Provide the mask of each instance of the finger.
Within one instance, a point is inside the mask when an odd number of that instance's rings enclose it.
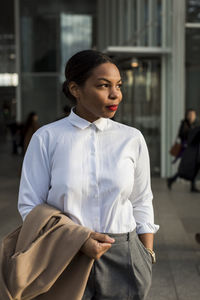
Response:
[[[110,249],[112,245],[110,244],[112,243],[104,243],[100,242],[98,245],[98,247],[104,251],[104,249]]]
[[[92,238],[100,242],[107,243],[113,243],[116,241],[112,238],[108,236],[110,235],[98,233],[95,233],[91,235]]]
[[[101,256],[102,255],[109,250],[112,246],[110,243],[107,243],[103,244],[105,243],[100,243],[97,249],[96,248],[96,253],[99,257],[99,254]]]
[[[107,244],[105,247],[104,243],[101,243],[101,246],[96,249],[93,254],[94,254],[93,257],[94,259],[98,259],[106,252],[111,248],[111,244]]]

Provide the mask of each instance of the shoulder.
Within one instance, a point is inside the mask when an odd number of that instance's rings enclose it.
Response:
[[[121,147],[121,145],[129,147],[126,149],[130,149],[131,153],[134,153],[136,160],[138,159],[140,155],[144,154],[145,158],[147,154],[148,156],[148,150],[146,142],[144,137],[140,130],[137,129],[137,128],[126,125],[112,120],[109,120],[110,129],[114,131],[115,140]]]
[[[64,139],[68,136],[70,136],[71,129],[71,125],[68,121],[66,116],[65,118],[59,120],[45,125],[39,128],[33,135],[31,141],[32,139],[32,144],[38,145],[38,144],[43,147],[50,149],[54,149],[59,142]]]
[[[141,139],[143,136],[141,132],[141,131],[134,127],[129,126],[109,119],[108,124],[109,122],[109,128],[113,130],[116,130],[120,135],[123,134],[125,136],[132,138]]]
[[[67,130],[70,126],[69,121],[68,123],[67,117],[64,118],[45,125],[41,127],[35,132],[35,136],[36,136],[39,138],[45,138],[45,136],[54,137],[55,137],[59,136],[63,134],[63,132],[67,131]]]

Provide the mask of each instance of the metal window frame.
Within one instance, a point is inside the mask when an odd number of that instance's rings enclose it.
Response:
[[[139,56],[144,55],[153,55],[166,54],[170,54],[171,52],[171,48],[169,47],[164,48],[160,47],[147,47],[139,46],[141,47],[135,46],[110,46],[103,50],[107,53],[112,54],[118,53],[123,54],[121,53],[128,54],[134,54]]]
[[[200,28],[200,23],[185,23],[185,27],[188,28],[195,28],[193,29],[198,28],[196,29]]]

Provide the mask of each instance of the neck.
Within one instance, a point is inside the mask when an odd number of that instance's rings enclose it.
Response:
[[[94,116],[94,115],[89,112],[85,112],[81,110],[78,110],[80,109],[76,106],[74,109],[74,113],[80,117],[86,120],[91,123],[92,123],[98,119],[100,118]]]

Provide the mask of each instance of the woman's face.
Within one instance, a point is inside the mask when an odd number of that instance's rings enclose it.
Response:
[[[189,111],[187,115],[187,118],[188,120],[191,124],[195,122],[196,118],[196,112],[194,111]]]
[[[90,77],[88,78],[83,86],[74,86],[76,99],[77,99],[76,112],[79,116],[89,121],[89,122],[93,122],[99,118],[112,118],[115,114],[117,110],[118,106],[122,99],[121,86],[122,82],[120,74],[118,68],[114,64],[110,63],[103,63],[94,69]],[[73,88],[73,82],[72,85]]]
[[[34,115],[32,119],[34,122],[38,121],[38,115]]]

